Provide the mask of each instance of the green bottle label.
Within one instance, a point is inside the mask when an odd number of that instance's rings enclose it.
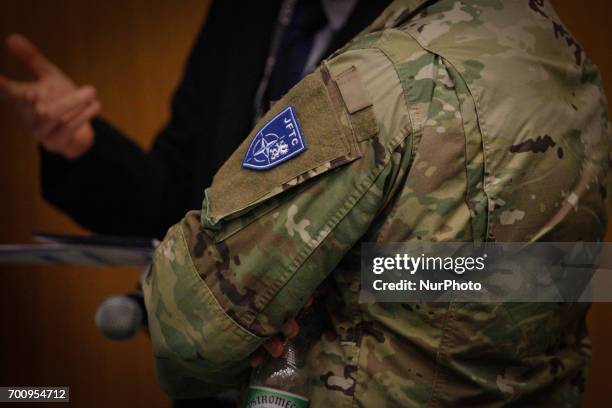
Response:
[[[252,386],[248,388],[246,408],[307,408],[309,404],[307,399],[301,396],[288,392],[264,387]]]

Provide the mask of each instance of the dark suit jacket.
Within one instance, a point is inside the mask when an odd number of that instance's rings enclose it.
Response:
[[[160,237],[189,210],[200,208],[204,190],[211,182],[216,171],[248,134],[253,124],[253,100],[262,75],[281,0],[257,1],[224,0],[214,2],[207,22],[198,37],[187,63],[183,79],[173,97],[171,119],[157,137],[151,151],[145,152],[112,125],[101,119],[94,119],[95,139],[93,148],[81,158],[70,161],[41,150],[42,191],[45,198],[80,224],[98,233],[121,235]],[[340,47],[370,23],[390,1],[384,0],[361,0],[344,27],[333,39],[327,54]]]

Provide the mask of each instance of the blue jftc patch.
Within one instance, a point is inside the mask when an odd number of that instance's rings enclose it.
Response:
[[[246,153],[242,162],[242,167],[258,170],[265,170],[270,169],[296,156],[307,149],[299,124],[292,106],[288,106],[265,124],[253,139]]]

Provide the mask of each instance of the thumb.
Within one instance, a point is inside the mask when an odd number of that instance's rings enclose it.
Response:
[[[24,36],[20,34],[12,34],[6,38],[6,44],[8,51],[27,67],[31,72],[31,73],[40,78],[56,70],[56,68],[40,51],[33,43]]]
[[[36,92],[34,88],[30,84],[22,82],[11,80],[7,78],[0,74],[0,99],[7,98],[15,100],[29,101],[33,101],[36,97]]]

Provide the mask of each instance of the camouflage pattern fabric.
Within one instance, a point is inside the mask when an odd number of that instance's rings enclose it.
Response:
[[[215,177],[200,211],[191,212],[171,230],[155,254],[153,267],[144,286],[159,381],[175,397],[196,397],[247,383],[249,355],[268,337],[276,333],[286,319],[295,316],[315,289],[327,278],[333,289],[325,298],[335,336],[321,336],[309,353],[312,407],[531,406],[579,406],[591,350],[584,323],[587,305],[542,303],[359,304],[360,242],[445,241],[599,241],[606,231],[607,193],[610,141],[607,107],[597,69],[544,0],[495,0],[395,1],[374,23],[278,101]],[[298,156],[266,172],[241,168],[240,161],[258,129],[290,104],[295,109],[309,148]]]

